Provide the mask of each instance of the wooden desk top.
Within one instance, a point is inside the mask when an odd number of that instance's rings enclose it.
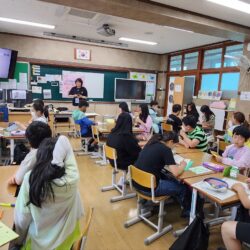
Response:
[[[174,150],[177,154],[192,153],[199,153],[201,152],[204,153],[198,149],[192,148],[186,148],[183,146],[179,144],[178,143]]]
[[[1,135],[0,133],[0,138],[9,139],[25,139],[26,138],[25,135],[13,135],[9,136]]]
[[[99,126],[98,127],[99,132],[105,134],[109,134],[111,131],[112,130]],[[133,127],[133,133],[142,133],[145,131],[143,131],[139,128],[137,127]]]
[[[223,200],[223,201],[208,194],[202,190],[199,190],[199,192],[218,204],[222,207],[229,205],[232,205],[238,203],[239,201],[238,195],[236,194],[233,196],[227,199]],[[212,174],[205,176],[199,176],[191,178],[184,179],[184,183],[185,183],[190,186],[195,183],[199,182],[203,180],[207,177],[209,177],[224,178],[222,173],[215,173],[217,174]],[[240,175],[239,175],[237,179],[238,181],[245,182],[247,178],[246,176]]]
[[[0,167],[0,202],[5,203],[15,203],[16,198],[14,197],[16,190],[16,186],[14,185],[8,185],[8,179],[17,171],[18,167],[19,166],[2,166],[4,167]],[[13,218],[14,208],[10,207],[0,207],[0,210],[3,210],[3,215],[2,222],[8,226],[8,227],[12,228],[13,224]],[[7,247],[6,245],[6,249],[8,249]],[[0,248],[3,249],[5,248]]]

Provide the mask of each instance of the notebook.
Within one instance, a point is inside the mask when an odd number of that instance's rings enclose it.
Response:
[[[18,234],[17,234],[12,230],[0,221],[0,246],[2,246],[11,241],[19,237]]]

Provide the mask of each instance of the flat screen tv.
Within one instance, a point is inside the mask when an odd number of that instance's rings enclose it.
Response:
[[[115,98],[114,96],[115,101],[126,101],[141,102],[145,102],[146,100],[146,81],[142,81],[129,79],[124,79],[116,78],[115,81]]]
[[[14,77],[15,65],[16,67],[17,54],[18,52],[13,50],[4,48],[0,48],[0,78],[6,78],[13,79]]]

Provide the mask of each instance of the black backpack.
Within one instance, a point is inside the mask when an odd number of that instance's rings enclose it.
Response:
[[[19,143],[21,144],[17,144],[15,147],[14,152],[14,160],[15,164],[19,165],[24,159],[29,152],[29,150],[23,143]]]

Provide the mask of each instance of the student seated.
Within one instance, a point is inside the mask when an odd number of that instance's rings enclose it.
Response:
[[[180,137],[181,135],[182,139],[180,139],[180,144],[184,145],[187,148],[196,148],[202,151],[206,151],[207,150],[207,146],[208,144],[206,135],[202,128],[201,128],[198,126],[197,125],[196,118],[192,116],[187,116],[182,119],[183,128],[180,132]]]
[[[161,122],[163,122],[164,118],[165,117],[159,116],[158,115],[158,102],[156,101],[151,101],[149,111],[149,113],[153,123],[152,125],[154,132],[155,133],[159,133],[161,130]]]
[[[173,131],[177,133],[178,134],[181,129],[182,123],[181,119],[179,117],[180,113],[182,109],[181,105],[179,104],[174,104],[172,107],[172,113],[168,116],[167,120],[167,124],[168,124],[172,125]]]
[[[121,113],[118,118],[115,126],[112,130],[107,139],[107,145],[111,147],[116,149],[117,153],[117,166],[118,168],[123,170],[127,170],[129,165],[134,164],[134,163],[138,157],[139,153],[142,150],[139,146],[137,141],[132,132],[132,119],[131,117],[128,113],[124,112],[126,113]],[[111,163],[114,167],[112,160]]]
[[[44,122],[46,125],[48,122],[49,117],[48,106],[44,106],[44,102],[42,100],[38,99],[33,102],[31,114],[32,117],[28,125],[24,124],[23,124],[17,121],[15,122],[21,129],[25,130],[30,123],[31,125],[31,122],[36,121]]]
[[[43,122],[37,121],[31,123],[28,127],[25,132],[25,135],[31,147],[31,148],[30,152],[29,152],[21,163],[16,173],[10,178],[8,183],[10,184],[14,184],[21,185],[22,182],[25,174],[33,168],[36,162],[36,160],[37,150],[41,142],[46,138],[49,138],[53,135],[49,126]]]
[[[92,135],[91,126],[95,124],[94,122],[87,117],[86,116],[86,111],[89,106],[88,102],[86,100],[82,100],[79,102],[78,109],[73,111],[72,116],[73,120],[74,118],[75,123],[80,125],[81,129],[81,136],[84,137],[91,137]]]
[[[139,112],[139,117],[137,117],[136,122],[141,130],[143,131],[143,133],[137,136],[137,139],[144,141],[146,141],[150,139],[150,134],[152,126],[153,123],[151,118],[149,114],[148,104],[142,104],[139,106],[140,114]]]
[[[202,113],[201,124],[202,122],[202,127],[206,133],[212,135],[213,133],[214,128],[215,124],[215,115],[207,105],[203,105],[200,109],[200,110]]]
[[[188,105],[187,103],[186,112],[186,116],[190,116],[190,115],[194,116],[194,117],[197,123],[199,120],[199,114],[197,110],[196,105],[193,103],[189,103]]]
[[[238,126],[234,128],[233,132],[233,136],[232,140],[233,144],[226,147],[225,151],[222,155],[222,158],[221,156],[217,156],[216,158],[218,162],[222,162],[224,164],[232,166],[236,166],[239,168],[245,169],[246,168],[250,168],[250,150],[246,145],[245,147],[245,143],[250,137],[250,133],[249,129],[244,126]]]
[[[248,222],[242,221],[227,221],[222,224],[221,231],[223,240],[227,250],[238,250],[242,249],[242,242],[244,242],[248,244],[250,244],[250,236],[249,238],[250,224],[248,220]],[[246,191],[244,186],[239,183],[237,183],[232,186],[232,190],[233,190],[237,193],[243,207],[248,210],[250,209],[250,201],[249,196]],[[248,186],[249,186],[250,179],[247,180]],[[249,213],[248,211],[248,215],[249,217]]]
[[[156,179],[157,186],[155,190],[155,195],[158,196],[168,195],[176,197],[178,201],[181,205],[183,209],[182,214],[183,217],[189,216],[190,205],[191,199],[185,199],[185,197],[189,197],[188,190],[185,185],[179,182],[176,177],[182,174],[186,165],[186,161],[181,161],[180,165],[176,165],[172,151],[176,143],[178,143],[178,135],[174,132],[169,132],[162,135],[156,134],[151,138],[140,153],[138,158],[135,164],[136,167],[146,172],[150,173],[154,175]],[[151,190],[148,188],[142,187],[135,182],[133,185],[147,195],[151,195]]]
[[[228,142],[232,142],[233,132],[234,128],[241,125],[248,127],[249,127],[249,125],[245,118],[245,115],[241,112],[234,112],[229,122],[228,123],[228,127],[227,132],[224,136],[224,140]]]
[[[80,194],[78,188],[79,174],[77,165],[72,148],[68,139],[64,136],[60,136],[58,139],[54,138],[47,138],[42,141],[37,151],[37,158],[36,163],[32,170],[26,173],[15,205],[14,218],[15,230],[19,236],[12,244],[21,246],[25,249],[39,250],[58,249],[70,249],[72,245],[80,236],[80,229],[79,220],[82,216],[83,211],[81,203]]]

